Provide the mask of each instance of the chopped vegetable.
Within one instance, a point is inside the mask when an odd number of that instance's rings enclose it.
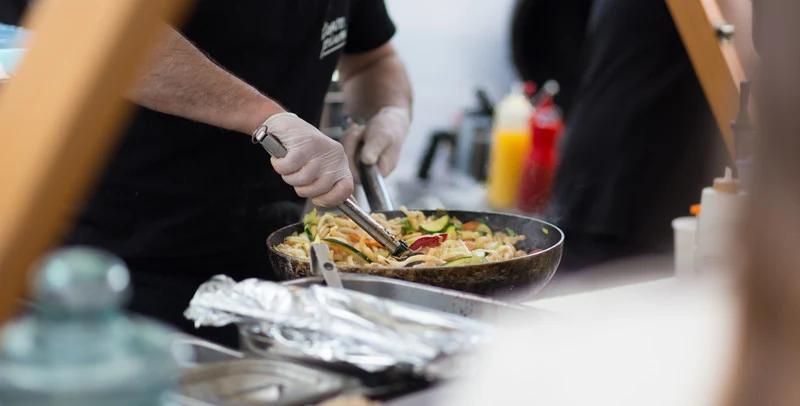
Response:
[[[383,245],[376,241],[369,239],[365,239],[364,244],[369,247],[374,248],[378,248],[383,247],[381,246]],[[352,240],[356,241],[360,241],[361,237],[356,234],[350,233],[346,235]]]
[[[475,231],[480,224],[480,223],[473,221],[469,221],[471,222],[464,223],[461,228],[466,231]]]
[[[389,218],[381,214],[372,215],[373,219],[417,251],[424,254],[410,261],[394,257],[378,242],[369,236],[347,217],[313,211],[303,216],[303,224],[297,232],[287,237],[275,249],[296,258],[309,259],[310,242],[325,242],[330,246],[337,264],[365,266],[369,265],[419,267],[440,266],[448,261],[458,264],[479,263],[483,260],[491,262],[528,255],[530,248],[523,250],[516,247],[517,243],[527,237],[502,227],[497,230],[491,229],[487,218],[470,218],[474,221],[465,222],[443,211],[438,211],[433,214],[420,211],[410,211],[401,206],[400,211],[405,215]],[[545,226],[544,233],[550,231]]]
[[[447,234],[440,234],[433,236],[424,236],[417,239],[413,242],[409,248],[412,250],[418,250],[422,248],[432,248],[437,247],[443,243],[447,240],[448,236]]]
[[[446,233],[447,234],[449,239],[453,240],[457,239],[457,234],[456,227],[453,225],[451,225],[447,228]]]
[[[458,266],[478,264],[486,263],[489,261],[485,258],[477,255],[474,255],[456,259],[446,263],[444,266]]]
[[[340,249],[350,254],[353,254],[355,258],[359,259],[366,263],[370,263],[372,262],[367,256],[357,249],[343,241],[333,238],[326,238],[322,240],[331,245],[334,249]]]
[[[303,219],[303,224],[307,226],[312,224],[316,224],[317,222],[317,212],[316,208],[310,212],[305,215]]]
[[[542,232],[545,234],[549,234],[549,230],[545,228],[542,228]]]
[[[492,236],[493,234],[491,228],[487,225],[483,223],[479,223],[481,224],[477,227],[476,231],[482,235]]]
[[[435,233],[440,233],[446,230],[450,223],[450,215],[445,215],[440,217],[433,221],[427,222],[420,225],[420,228],[425,231],[432,234]]]

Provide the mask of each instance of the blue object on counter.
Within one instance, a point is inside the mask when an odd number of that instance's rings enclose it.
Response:
[[[0,404],[7,406],[35,405],[40,406],[155,406],[167,405],[179,368],[172,345],[172,332],[158,324],[143,319],[129,318],[121,310],[127,296],[129,273],[124,263],[113,255],[96,249],[78,247],[59,250],[43,260],[33,285],[34,302],[31,312],[0,331]]]
[[[0,65],[6,73],[14,75],[18,64],[25,52],[24,43],[30,32],[20,27],[10,25],[0,24]]]
[[[12,76],[16,73],[16,69],[20,61],[25,53],[25,49],[13,48],[11,49],[0,49],[0,66],[2,66],[3,70]]]
[[[0,24],[0,49],[7,48],[16,48],[20,47],[22,42],[27,35],[28,31],[20,27],[9,25],[4,24]]]

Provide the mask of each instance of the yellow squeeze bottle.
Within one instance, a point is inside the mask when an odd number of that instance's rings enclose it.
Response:
[[[487,201],[491,208],[499,210],[512,208],[515,203],[519,180],[522,172],[524,158],[528,152],[531,142],[529,119],[533,112],[533,107],[528,99],[524,94],[521,84],[515,84],[511,93],[502,100],[495,111],[492,142],[490,153],[487,184]]]

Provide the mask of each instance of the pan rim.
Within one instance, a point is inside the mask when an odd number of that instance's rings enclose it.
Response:
[[[542,256],[563,246],[565,239],[565,234],[560,228],[550,222],[531,217],[526,216],[513,213],[505,213],[489,211],[449,210],[443,209],[446,212],[454,212],[467,213],[481,215],[492,215],[522,219],[539,223],[550,227],[559,232],[559,237],[558,241],[547,248],[532,254],[528,254],[524,256],[501,261],[491,262],[491,264],[501,264],[513,262],[538,256]],[[276,230],[269,235],[266,240],[266,244],[267,250],[276,255],[287,260],[310,264],[310,260],[298,258],[281,252],[269,245],[269,241],[278,233],[301,224],[303,222],[296,222]],[[339,269],[345,271],[349,269],[371,269],[369,268],[400,270],[420,272],[445,268],[444,266],[407,268],[403,267],[357,267],[339,266]],[[460,265],[459,268],[469,268],[485,266],[487,264],[471,264],[467,265]],[[377,213],[396,212],[400,210],[377,210],[369,214]],[[436,209],[426,209],[417,211],[428,212],[436,212]]]

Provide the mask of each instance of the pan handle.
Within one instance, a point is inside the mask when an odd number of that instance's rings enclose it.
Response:
[[[384,179],[376,165],[365,165],[359,162],[359,171],[360,177],[365,194],[372,211],[394,211],[395,207],[390,195]]]

